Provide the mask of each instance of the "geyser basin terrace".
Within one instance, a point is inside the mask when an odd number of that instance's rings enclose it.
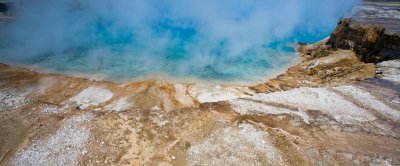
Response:
[[[351,10],[351,19],[342,19],[329,38],[314,44],[300,45],[298,49],[300,62],[290,67],[283,74],[256,85],[226,85],[191,82],[179,83],[151,80],[123,83],[108,81],[98,81],[64,75],[47,74],[0,63],[0,165],[66,165],[70,166],[91,165],[272,165],[400,165],[400,32],[400,19],[394,18],[399,14],[400,2],[386,4],[369,2]],[[264,47],[276,52],[274,44],[269,44]],[[277,42],[272,42],[279,46],[285,46]]]
[[[89,0],[84,1],[74,0],[42,0],[31,2],[20,0],[14,0],[12,6],[13,19],[1,22],[0,37],[0,62],[38,68],[42,71],[69,74],[77,74],[115,81],[126,81],[163,75],[176,78],[187,79],[191,78],[203,80],[243,82],[263,80],[285,69],[296,61],[297,57],[294,46],[296,42],[315,42],[328,36],[336,24],[337,20],[359,2],[358,0],[340,0],[336,1],[326,0],[284,0],[280,1],[242,0],[229,1],[215,0],[198,1],[194,0],[162,1],[150,0],[123,1]]]

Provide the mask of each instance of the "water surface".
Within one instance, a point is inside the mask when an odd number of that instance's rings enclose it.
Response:
[[[16,0],[14,6],[15,18],[0,25],[0,62],[27,66],[41,71],[66,74],[81,75],[115,81],[128,81],[146,78],[159,77],[167,77],[181,79],[191,79],[227,82],[243,82],[260,81],[285,70],[289,66],[296,62],[298,57],[295,51],[295,44],[300,41],[312,43],[320,40],[328,36],[335,26],[338,19],[346,13],[358,0],[321,1],[317,0],[298,1],[294,0],[272,1],[246,0],[237,0],[230,2],[219,0],[207,0],[199,2],[194,0],[162,1],[151,0],[147,1],[141,0],[132,1],[124,0],[114,2],[103,0],[98,1],[42,0],[31,2]]]

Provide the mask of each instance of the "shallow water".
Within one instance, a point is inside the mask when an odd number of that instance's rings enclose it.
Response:
[[[305,5],[296,1],[290,1],[291,5],[283,2],[236,1],[229,3],[210,1],[201,2],[191,1],[184,1],[177,3],[167,1],[163,3],[152,1],[124,1],[112,3],[88,1],[75,4],[69,1],[60,0],[55,2],[42,0],[35,4],[16,2],[15,18],[1,26],[0,33],[0,62],[21,65],[47,72],[77,75],[94,78],[118,81],[128,81],[146,78],[159,77],[167,77],[181,79],[207,80],[221,82],[248,82],[264,80],[268,77],[284,70],[298,59],[295,50],[295,43],[299,41],[312,43],[325,38],[334,28],[339,17],[345,13],[357,0],[350,2],[344,6],[337,2],[330,2],[331,12],[319,8],[307,9],[326,3],[310,0],[309,4]],[[320,12],[321,16],[315,17]]]

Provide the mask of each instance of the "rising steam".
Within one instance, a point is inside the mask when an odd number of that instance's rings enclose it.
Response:
[[[0,27],[0,58],[3,62],[34,65],[40,66],[57,72],[80,72],[88,74],[101,73],[105,74],[107,79],[128,79],[156,73],[165,73],[173,76],[184,77],[188,76],[206,79],[251,79],[251,76],[263,76],[292,62],[295,57],[290,46],[297,41],[314,42],[327,36],[338,20],[342,16],[361,0],[200,0],[13,0],[12,5],[15,18]]]

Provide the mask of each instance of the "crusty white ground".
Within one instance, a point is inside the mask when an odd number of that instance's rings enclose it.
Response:
[[[156,124],[157,126],[162,127],[169,123],[169,122],[166,116],[162,115],[164,114],[155,113],[154,117],[153,115],[152,118],[152,122]]]
[[[85,123],[89,121],[93,118],[93,114],[88,113],[76,116],[70,119],[65,120],[62,127],[52,136],[48,140],[44,140],[35,142],[32,146],[27,149],[23,149],[18,152],[13,160],[12,164],[16,166],[23,166],[27,165],[38,166],[61,165],[78,165],[80,157],[84,151],[85,147],[89,140],[90,135],[90,131],[85,127]]]
[[[277,115],[284,114],[288,114],[301,117],[304,122],[308,124],[310,120],[309,121],[309,117],[305,112],[290,110],[288,109],[275,107],[252,101],[243,99],[235,99],[237,100],[233,100],[229,101],[233,110],[236,112],[240,113],[242,115],[251,115],[256,113],[257,114],[268,114]]]
[[[5,90],[1,90],[0,93],[0,111],[3,110],[7,110],[16,109],[29,103],[29,100],[25,98],[22,94],[18,94],[15,90],[7,89]]]
[[[47,114],[56,114],[61,113],[65,111],[65,109],[60,108],[62,109],[60,109],[54,106],[49,106],[42,108],[41,112]]]
[[[187,106],[195,106],[195,102],[194,104],[193,100],[186,91],[186,85],[184,84],[174,84],[174,87],[176,91],[175,96],[175,97],[182,105]]]
[[[133,105],[132,101],[130,101],[128,97],[121,97],[121,98],[117,100],[106,106],[106,110],[111,111],[117,111],[115,112],[125,111],[133,107]]]
[[[197,84],[194,85],[193,84],[189,90],[189,94],[197,99],[200,103],[217,102],[222,101],[226,101],[239,98],[240,92],[237,91],[239,90],[231,89],[224,89],[219,85],[218,85]]]
[[[377,76],[382,79],[383,79],[397,83],[400,83],[400,60],[393,60],[389,61],[385,61],[377,64],[377,71],[383,72],[382,73]]]
[[[107,89],[101,87],[92,86],[84,90],[76,96],[70,99],[70,101],[75,102],[78,104],[80,109],[84,109],[89,106],[96,106],[109,100],[113,97],[113,93]]]
[[[268,140],[268,133],[258,130],[249,124],[242,124],[217,130],[204,140],[194,144],[188,149],[189,161],[189,165],[204,165],[213,166],[230,165],[234,166],[253,165],[283,165],[283,160],[278,150]]]
[[[357,6],[353,8],[350,14],[352,15],[356,15],[356,17],[363,18],[387,18],[392,19],[390,18],[396,19],[400,19],[400,11],[397,10],[392,8],[386,8],[378,7],[380,8],[370,5],[365,5],[361,6]],[[396,2],[398,1],[394,1],[392,2]],[[376,2],[381,2],[379,1],[378,1]]]
[[[365,106],[369,108],[371,108],[377,111],[384,116],[395,121],[399,121],[400,119],[400,111],[391,108],[382,102],[378,100],[368,92],[353,86],[347,85],[343,86],[335,87],[335,89],[347,95],[349,95]]]
[[[359,122],[376,120],[372,114],[365,110],[356,106],[339,95],[324,88],[299,88],[288,91],[277,92],[264,94],[258,94],[248,98],[255,100],[267,102],[271,102],[297,108],[299,111],[316,110],[329,114],[335,118],[339,122],[346,124],[358,123]]]

